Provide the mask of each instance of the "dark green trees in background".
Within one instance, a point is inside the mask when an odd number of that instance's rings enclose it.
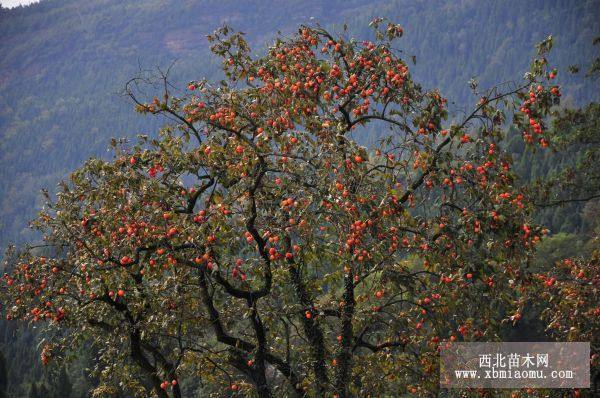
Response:
[[[0,398],[4,398],[7,397],[6,392],[8,385],[7,367],[6,360],[1,350],[0,353]]]
[[[40,395],[38,391],[37,383],[31,383],[29,389],[29,391],[28,398],[40,398]]]
[[[45,381],[37,382],[31,382],[29,385],[28,398],[71,398],[72,388],[71,383],[64,367],[61,367],[58,377],[53,380],[49,383]]]

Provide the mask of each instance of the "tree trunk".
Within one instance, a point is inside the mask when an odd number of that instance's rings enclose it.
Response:
[[[303,327],[306,335],[310,343],[311,356],[313,357],[313,368],[317,385],[317,390],[320,397],[325,394],[329,380],[325,363],[326,352],[325,347],[323,333],[313,317],[309,318],[302,316]],[[297,296],[300,302],[307,310],[312,311],[313,307],[312,301],[303,282],[299,271],[294,265],[290,265],[289,269],[293,285]]]
[[[349,388],[352,365],[352,350],[353,328],[352,324],[355,305],[354,290],[353,273],[349,272],[345,277],[344,306],[341,315],[341,339],[340,346],[337,357],[337,364],[335,378],[335,387],[337,392],[341,398],[345,398],[349,396]]]
[[[131,342],[131,357],[142,369],[146,374],[150,380],[153,386],[153,388],[159,398],[169,398],[169,396],[165,390],[161,386],[161,381],[158,375],[157,369],[150,363],[143,353],[141,346],[139,332],[135,331],[130,334]]]

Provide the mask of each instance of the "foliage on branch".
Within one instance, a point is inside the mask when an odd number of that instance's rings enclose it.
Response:
[[[1,290],[9,318],[45,323],[53,333],[41,352],[44,363],[56,360],[72,347],[90,342],[100,350],[98,397],[124,389],[137,396],[181,397],[186,383],[199,383],[205,392],[278,396],[437,394],[437,346],[455,341],[488,341],[498,339],[501,325],[518,323],[539,277],[528,270],[531,254],[545,231],[531,222],[532,202],[516,188],[510,159],[502,144],[512,117],[529,145],[547,147],[545,118],[560,96],[544,54],[552,41],[547,41],[523,83],[500,85],[488,90],[465,118],[448,120],[447,101],[437,90],[427,91],[412,80],[408,64],[394,49],[403,28],[383,20],[375,20],[376,42],[346,40],[318,27],[302,27],[290,38],[279,37],[265,55],[254,59],[243,35],[224,27],[209,37],[213,52],[221,58],[227,79],[215,85],[203,80],[190,82],[186,98],[175,98],[164,75],[164,92],[149,101],[135,94],[135,79],[126,88],[141,113],[164,114],[174,120],[156,139],[141,137],[136,145],[116,141],[113,161],[92,159],[74,173],[33,224],[42,231],[53,253],[44,257],[24,252],[5,275]],[[382,130],[380,145],[372,150],[357,145],[357,139],[368,123]]]

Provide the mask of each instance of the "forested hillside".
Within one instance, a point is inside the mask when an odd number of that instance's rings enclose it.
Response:
[[[276,30],[290,32],[306,21],[316,21],[335,28],[347,23],[352,34],[363,37],[368,33],[364,28],[373,17],[383,15],[406,27],[401,50],[416,57],[417,64],[413,69],[416,79],[433,87],[438,85],[454,104],[450,108],[458,113],[472,99],[468,81],[476,76],[482,88],[504,80],[520,78],[529,61],[523,54],[532,54],[534,45],[551,33],[557,39],[551,62],[561,69],[557,82],[563,84],[566,102],[585,103],[598,96],[598,92],[582,81],[581,75],[569,75],[567,67],[587,62],[594,56],[593,37],[599,31],[598,12],[600,1],[503,1],[482,3],[478,1],[302,1],[179,1],[151,0],[142,2],[103,0],[84,2],[72,0],[48,0],[32,6],[0,11],[0,129],[2,136],[0,167],[0,244],[23,241],[27,234],[26,224],[39,204],[39,189],[51,187],[71,169],[92,155],[103,155],[110,137],[131,136],[141,132],[151,133],[158,124],[134,114],[130,105],[119,93],[128,79],[140,74],[140,70],[167,69],[173,62],[172,79],[178,84],[203,76],[217,78],[217,65],[209,54],[205,36],[223,23],[246,32],[253,46],[263,48]]]
[[[42,0],[38,5],[0,10],[0,229],[0,247],[33,239],[26,224],[41,206],[41,188],[54,189],[57,182],[90,156],[104,156],[111,137],[132,137],[139,133],[154,134],[163,120],[136,114],[130,101],[121,94],[125,84],[131,78],[152,71],[171,68],[171,81],[182,90],[190,80],[203,77],[213,80],[220,79],[218,59],[210,56],[206,36],[224,23],[245,32],[253,48],[265,48],[277,31],[292,32],[308,20],[342,33],[342,24],[348,24],[348,35],[363,38],[371,34],[365,28],[373,17],[383,16],[403,26],[405,32],[400,45],[407,58],[414,56],[413,77],[428,87],[439,87],[450,102],[449,111],[457,116],[477,99],[469,86],[469,80],[475,77],[483,89],[502,81],[520,79],[527,69],[536,44],[551,34],[556,40],[549,61],[560,70],[555,81],[562,86],[563,105],[581,106],[600,98],[599,90],[585,78],[585,71],[574,74],[569,72],[570,65],[584,69],[600,52],[600,46],[592,46],[593,39],[600,34],[600,1],[518,0],[504,1],[372,0],[297,1],[277,0],[234,1],[154,0],[137,1],[109,0]],[[55,375],[43,376],[35,349],[36,342],[31,332],[23,332],[17,344],[11,344],[15,329],[1,325],[0,341],[7,366],[9,391],[18,396],[52,396],[49,392],[32,391],[31,382],[37,379],[53,386],[55,396],[83,396],[90,382],[84,377],[87,355],[68,370],[57,370]],[[532,162],[529,178],[540,177],[569,159],[557,160],[550,155],[520,156],[521,148],[514,148],[520,169],[527,170]],[[545,220],[556,230],[568,234],[582,231],[581,207],[571,207],[570,213],[544,213]],[[575,235],[565,235],[576,243],[584,245]]]

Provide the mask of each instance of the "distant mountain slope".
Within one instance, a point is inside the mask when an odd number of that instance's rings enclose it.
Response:
[[[413,73],[428,87],[439,86],[448,97],[457,101],[456,110],[470,100],[467,80],[477,75],[483,87],[505,79],[519,78],[526,69],[534,44],[552,32],[558,40],[552,61],[561,67],[560,82],[566,84],[566,97],[583,103],[598,96],[597,91],[585,86],[578,77],[567,76],[566,66],[592,59],[592,38],[598,34],[600,1],[496,1],[482,2],[473,0],[453,1],[362,1],[356,0],[314,1],[256,0],[239,2],[234,0],[210,1],[147,0],[143,1],[103,0],[46,0],[32,6],[0,11],[0,170],[0,244],[27,239],[26,222],[39,204],[39,189],[52,186],[70,170],[92,155],[103,155],[109,138],[153,131],[158,121],[136,115],[129,104],[117,94],[127,79],[139,73],[140,68],[165,67],[178,59],[173,77],[179,83],[202,76],[217,78],[217,63],[209,54],[205,36],[224,22],[248,33],[251,42],[260,48],[272,39],[276,31],[291,32],[300,24],[312,21],[339,27],[345,22],[357,37],[368,35],[367,24],[373,16],[385,16],[403,25],[406,33],[402,49],[418,59]]]

